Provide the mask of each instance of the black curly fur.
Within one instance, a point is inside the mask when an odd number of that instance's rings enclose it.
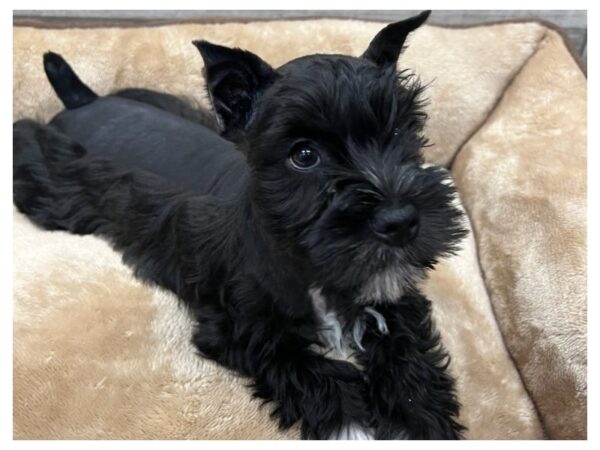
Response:
[[[358,355],[369,380],[369,402],[374,408],[374,414],[377,425],[376,439],[458,439],[464,429],[456,420],[460,409],[454,394],[454,381],[447,371],[450,359],[442,347],[439,334],[435,332],[431,319],[431,308],[429,300],[415,292],[402,297],[398,303],[379,306],[378,310],[386,319],[389,335],[382,335],[375,326],[368,327],[362,344],[365,350]]]
[[[300,421],[303,438],[330,438],[349,425],[371,430],[380,439],[459,439],[463,428],[457,422],[459,407],[447,367],[449,360],[432,325],[430,302],[418,293],[415,282],[444,255],[453,252],[464,234],[460,211],[452,205],[455,191],[442,169],[422,167],[424,113],[419,99],[422,89],[408,74],[396,74],[395,63],[407,34],[425,20],[426,14],[382,29],[362,58],[327,55],[300,58],[276,70],[248,52],[197,42],[206,64],[209,90],[222,128],[246,157],[250,175],[228,200],[181,187],[157,174],[134,168],[118,168],[54,128],[26,120],[14,123],[13,174],[14,204],[40,226],[83,234],[94,233],[108,238],[139,277],[171,290],[187,305],[198,324],[192,340],[200,353],[252,379],[254,395],[273,404],[273,415],[285,429]],[[320,353],[322,325],[309,292],[316,287],[349,329],[356,323],[365,323],[365,333],[355,351],[358,366]],[[371,224],[383,206],[408,200],[419,210],[421,224],[418,236],[400,247],[384,245],[372,235]],[[386,269],[405,273],[403,291],[398,298],[370,298],[363,290],[372,278]],[[321,149],[321,165],[316,171],[295,171],[288,156],[300,138]],[[186,119],[196,116],[172,98],[165,102],[149,92],[131,91],[123,96],[166,109]],[[364,312],[367,305],[376,309],[387,322],[387,334]],[[181,171],[203,169],[183,166]]]

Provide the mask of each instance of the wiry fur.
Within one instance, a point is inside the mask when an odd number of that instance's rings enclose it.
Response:
[[[285,429],[300,421],[304,438],[458,439],[463,428],[457,423],[458,409],[453,382],[447,371],[448,358],[432,325],[429,302],[416,291],[416,282],[440,257],[453,252],[464,233],[460,211],[453,206],[455,191],[444,171],[422,165],[424,113],[421,108],[421,88],[415,78],[395,71],[395,62],[407,34],[427,18],[422,16],[388,26],[378,35],[363,58],[323,55],[300,58],[274,71],[255,55],[202,42],[196,43],[205,58],[209,88],[222,130],[245,155],[251,176],[231,201],[177,187],[158,175],[138,169],[118,169],[108,160],[89,154],[84,147],[56,129],[27,120],[14,124],[14,203],[39,226],[82,234],[94,233],[108,238],[142,279],[154,282],[178,294],[199,323],[193,341],[200,353],[252,379],[254,395],[274,405],[273,415]],[[382,208],[392,208],[409,201],[420,211],[419,235],[400,246],[384,244],[372,234],[371,223]],[[299,172],[289,166],[289,151],[300,138],[320,148],[322,163],[315,171]],[[333,358],[318,349],[338,340],[349,346],[354,362]],[[319,306],[312,304],[318,291]],[[161,107],[160,100],[146,102]]]

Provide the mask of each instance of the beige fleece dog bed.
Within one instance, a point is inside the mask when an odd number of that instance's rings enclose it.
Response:
[[[458,380],[458,396],[463,405],[460,421],[469,428],[467,439],[586,438],[586,250],[585,246],[586,152],[586,79],[557,32],[534,22],[451,29],[427,26],[416,32],[401,60],[401,67],[415,70],[429,86],[428,134],[435,146],[427,150],[429,160],[452,168],[474,231],[465,241],[462,252],[440,264],[424,284],[424,292],[433,300],[436,322],[452,358],[451,370]],[[190,341],[193,323],[171,294],[138,281],[104,240],[39,230],[18,212],[14,213],[14,437],[18,439],[249,439],[298,438],[297,428],[283,434],[245,387],[247,381],[196,355]],[[19,26],[14,27],[14,120],[27,116],[46,121],[62,107],[44,77],[40,56],[49,49],[62,54],[93,89],[102,94],[121,87],[148,87],[204,101],[201,60],[190,41],[201,38],[254,51],[275,66],[308,52],[360,54],[383,24],[357,21],[311,20],[213,24],[184,24],[139,28],[48,29]]]

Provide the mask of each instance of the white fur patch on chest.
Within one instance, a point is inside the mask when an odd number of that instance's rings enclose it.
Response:
[[[336,312],[328,309],[326,300],[320,288],[310,288],[309,293],[313,303],[313,307],[320,323],[320,329],[319,334],[321,342],[324,346],[313,349],[318,352],[325,355],[330,358],[348,361],[358,365],[353,357],[356,350],[363,351],[362,340],[366,327],[366,321],[369,316],[375,319],[378,330],[381,334],[388,334],[388,327],[385,318],[371,306],[364,307],[363,314],[359,315],[356,320],[351,326],[347,326]]]
[[[321,326],[319,334],[322,343],[324,347],[318,349],[319,353],[322,353],[333,359],[339,359],[349,361],[353,351],[350,347],[347,337],[344,334],[344,325],[337,314],[333,311],[328,311],[326,300],[323,295],[320,288],[310,288],[309,293],[312,300],[314,309]]]

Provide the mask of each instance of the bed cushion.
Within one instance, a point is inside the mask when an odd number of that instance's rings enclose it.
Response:
[[[544,422],[550,437],[558,439],[582,439],[586,437],[587,407],[587,364],[586,343],[587,335],[586,186],[587,170],[586,151],[587,129],[586,78],[565,47],[559,35],[551,30],[504,94],[502,100],[486,123],[461,151],[453,168],[461,196],[470,213],[478,240],[481,266],[503,335]]]
[[[196,355],[190,341],[193,322],[171,293],[138,282],[116,253],[100,238],[39,230],[15,210],[14,223],[14,438],[21,439],[159,438],[164,439],[249,439],[298,438],[297,428],[282,433],[269,416],[270,405],[261,408],[246,387],[248,381]],[[92,88],[101,95],[122,87],[145,87],[187,96],[206,105],[201,75],[202,61],[190,41],[201,38],[254,51],[274,65],[311,52],[360,54],[383,24],[370,22],[334,20],[303,20],[246,23],[184,24],[155,27],[115,27],[80,29],[14,28],[14,118],[33,117],[46,121],[61,108],[43,74],[41,54],[50,49],[63,55]],[[481,270],[475,233],[467,238],[460,253],[442,262],[422,287],[433,302],[435,319],[452,358],[450,369],[458,381],[458,396],[463,406],[460,419],[469,429],[467,439],[540,439],[547,433],[501,333]],[[401,67],[417,71],[429,86],[428,134],[435,145],[428,149],[427,160],[449,167],[462,146],[482,127],[511,82],[538,49],[549,29],[534,22],[454,29],[426,26],[415,33],[401,60]]]

